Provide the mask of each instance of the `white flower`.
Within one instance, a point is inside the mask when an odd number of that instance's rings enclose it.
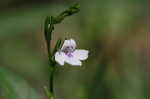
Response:
[[[64,65],[64,63],[67,63],[72,65],[81,66],[82,64],[81,60],[86,60],[88,57],[88,51],[86,50],[79,49],[75,49],[76,47],[76,42],[72,39],[68,40],[65,40],[63,45],[61,49],[55,53],[55,61],[61,65]]]

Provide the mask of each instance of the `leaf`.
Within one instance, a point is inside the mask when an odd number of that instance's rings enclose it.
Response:
[[[17,76],[11,72],[7,71],[4,69],[0,68],[0,89],[2,93],[2,95],[4,98],[5,99],[41,99],[39,95],[35,92],[35,90],[28,85],[26,81]]]
[[[63,40],[59,39],[56,44],[53,51],[52,55],[53,57],[57,50],[58,52],[58,49],[60,49],[62,42],[62,41]]]
[[[44,90],[48,99],[53,99],[53,96],[49,91],[48,89],[45,85]]]
[[[45,39],[47,43],[48,46],[49,44],[49,42],[51,38],[49,31],[50,19],[50,17],[48,15],[45,20],[44,28],[45,38]]]
[[[53,62],[51,58],[52,57],[51,54],[51,44],[50,46],[51,42],[51,38],[53,29],[54,31],[53,17],[51,16],[52,17],[48,16],[47,16],[45,20],[44,29],[45,38],[47,46],[48,55],[50,67],[53,63]]]

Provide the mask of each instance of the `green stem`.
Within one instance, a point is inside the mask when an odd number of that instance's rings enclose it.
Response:
[[[50,76],[50,92],[53,93],[54,91],[53,87],[54,75],[54,69],[53,69]]]
[[[46,86],[45,85],[44,90],[46,95],[48,99],[52,99],[53,98],[52,94],[51,94]]]

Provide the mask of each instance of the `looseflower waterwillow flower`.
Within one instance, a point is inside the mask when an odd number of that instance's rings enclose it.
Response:
[[[55,53],[55,60],[58,64],[63,65],[65,64],[63,63],[66,63],[77,66],[81,66],[82,64],[81,60],[86,60],[88,57],[88,52],[89,54],[88,50],[78,49],[76,49],[76,44],[75,40],[71,39],[67,40],[65,40],[63,46],[62,44],[62,48]]]

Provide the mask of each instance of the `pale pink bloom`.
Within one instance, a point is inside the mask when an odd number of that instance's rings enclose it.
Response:
[[[55,53],[55,60],[58,64],[63,65],[65,64],[63,63],[66,63],[77,66],[81,66],[82,64],[81,60],[86,60],[88,57],[88,50],[78,49],[74,49],[76,48],[76,44],[75,40],[71,39],[67,40],[65,40],[63,45],[61,49]]]

